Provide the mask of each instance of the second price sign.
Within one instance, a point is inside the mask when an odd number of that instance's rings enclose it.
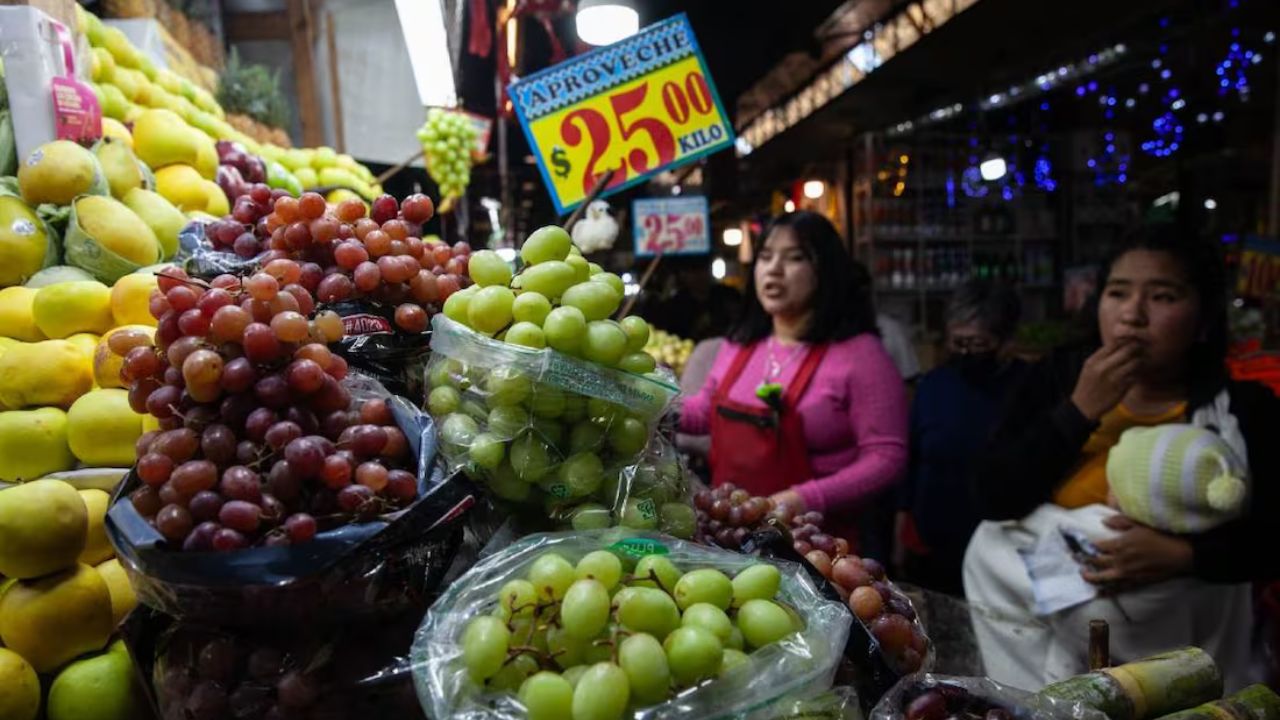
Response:
[[[583,201],[603,174],[612,169],[616,171],[602,196],[629,187],[664,169],[679,165],[732,145],[733,130],[684,13],[651,26],[622,42],[587,53],[513,83],[508,91],[558,213],[566,213]]]

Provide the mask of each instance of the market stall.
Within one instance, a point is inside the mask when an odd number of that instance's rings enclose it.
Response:
[[[920,720],[1036,718],[1280,720],[1280,697],[1261,685],[1226,695],[1214,658],[1193,647],[1109,668],[1102,642],[1093,672],[1043,688],[1009,689],[984,678],[936,674],[949,635],[911,588],[900,586],[831,519],[727,484],[703,486],[674,447],[680,373],[694,346],[629,313],[636,290],[597,253],[612,243],[572,226],[600,196],[642,183],[676,161],[675,127],[687,162],[733,142],[728,122],[685,17],[666,20],[647,31],[675,37],[680,85],[653,71],[636,87],[659,87],[676,110],[644,127],[674,143],[655,165],[622,141],[608,150],[632,165],[596,174],[586,146],[565,157],[555,138],[538,142],[536,103],[520,109],[545,178],[556,159],[580,170],[549,183],[556,208],[577,213],[503,244],[444,242],[431,231],[439,215],[465,206],[472,165],[486,156],[489,128],[458,108],[431,108],[415,138],[441,196],[385,194],[377,176],[350,155],[263,141],[231,119],[203,70],[220,69],[247,82],[194,21],[169,19],[186,37],[200,68],[161,67],[123,28],[76,7],[74,28],[31,7],[0,7],[4,76],[0,126],[0,720],[267,720],[368,718],[859,718]],[[652,265],[684,248],[684,231],[707,241],[705,201],[672,247],[651,238]],[[169,10],[109,3],[136,21]],[[551,74],[525,77],[532,97]]]

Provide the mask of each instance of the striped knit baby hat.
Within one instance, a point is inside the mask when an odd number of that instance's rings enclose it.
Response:
[[[1111,491],[1124,514],[1148,526],[1175,533],[1198,533],[1226,522],[1241,514],[1247,494],[1247,470],[1222,438],[1210,430],[1187,424],[1167,424],[1153,427],[1132,428],[1123,433],[1117,445],[1110,450],[1107,463],[1107,476]]]

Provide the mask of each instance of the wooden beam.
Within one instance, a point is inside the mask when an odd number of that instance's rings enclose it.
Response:
[[[335,138],[334,145],[338,153],[345,153],[345,140],[342,96],[340,91],[339,70],[333,12],[326,12],[325,19],[327,42],[328,66]]]
[[[288,41],[290,37],[290,24],[288,12],[283,11],[274,11],[270,12],[231,12],[226,14],[224,20],[224,29],[228,42],[267,41]]]
[[[298,99],[298,109],[302,130],[302,144],[306,147],[316,147],[324,144],[323,131],[314,68],[311,39],[314,35],[309,5],[305,0],[287,0],[290,30],[290,38]]]

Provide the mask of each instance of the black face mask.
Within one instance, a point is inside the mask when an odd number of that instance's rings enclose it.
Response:
[[[971,382],[983,382],[989,380],[998,374],[1002,368],[1002,363],[997,352],[993,351],[961,354],[953,355],[950,360],[951,365],[967,380]]]

